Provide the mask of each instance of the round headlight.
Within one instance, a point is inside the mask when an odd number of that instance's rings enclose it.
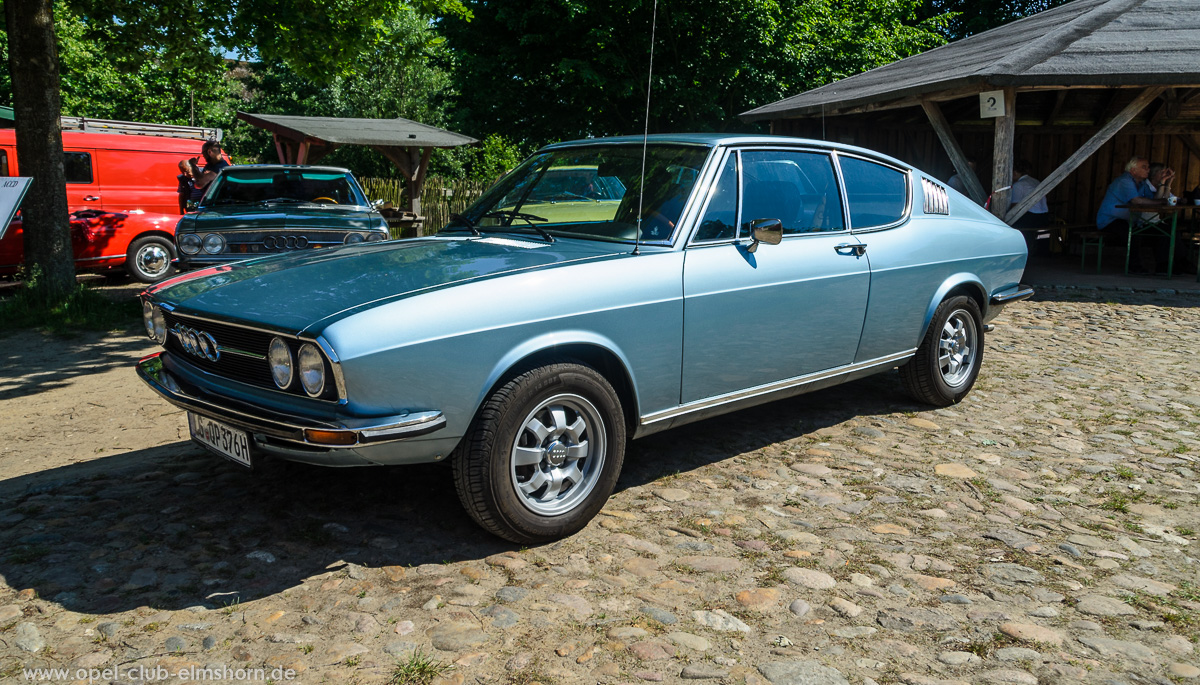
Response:
[[[307,343],[300,347],[298,355],[298,365],[301,384],[307,394],[314,397],[318,396],[323,392],[325,383],[325,371],[323,357],[315,345]]]
[[[185,254],[193,255],[198,253],[202,247],[202,240],[197,234],[191,233],[180,235],[178,239],[179,250]]]
[[[356,233],[349,233],[344,240],[344,243],[348,245],[360,243],[364,241],[363,235]]]
[[[156,340],[154,320],[154,307],[149,301],[143,301],[143,319],[146,332],[149,338]]]
[[[383,233],[373,232],[366,235],[366,241],[369,242],[381,241],[384,240],[385,236]]]
[[[154,340],[160,343],[166,343],[167,335],[165,317],[161,308],[156,306],[153,309],[152,318],[154,331],[152,336]]]
[[[225,247],[225,239],[218,234],[208,234],[203,239],[203,247],[204,251],[210,254],[217,254],[223,251]]]
[[[291,352],[286,342],[280,338],[276,337],[270,343],[268,354],[268,361],[274,382],[281,389],[285,389],[291,384],[293,376],[293,368]]]

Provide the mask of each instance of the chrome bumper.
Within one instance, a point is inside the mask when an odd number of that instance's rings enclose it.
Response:
[[[1003,305],[1027,299],[1033,295],[1035,291],[1031,287],[1023,285],[1013,286],[1005,290],[993,294],[990,299],[991,303]]]
[[[231,406],[228,401],[218,402],[211,398],[202,397],[201,391],[187,387],[162,367],[161,352],[142,359],[137,365],[138,376],[167,401],[176,406],[234,426],[255,434],[299,445],[331,449],[350,449],[421,436],[437,431],[446,426],[446,419],[440,411],[428,411],[368,419],[349,419],[336,422],[316,420],[282,413],[250,405]],[[337,434],[347,442],[332,443],[312,439],[311,431]]]

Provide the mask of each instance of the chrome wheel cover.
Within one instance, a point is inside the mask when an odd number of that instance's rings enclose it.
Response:
[[[973,316],[965,310],[959,309],[951,313],[942,329],[938,344],[938,367],[944,382],[952,388],[959,387],[969,380],[977,356],[979,340],[978,330]]]
[[[601,413],[592,402],[579,395],[568,393],[544,399],[522,422],[511,451],[510,468],[511,482],[520,501],[528,509],[539,516],[556,516],[570,511],[580,505],[593,490],[603,470],[606,454],[606,429]]]
[[[135,267],[140,272],[150,278],[156,278],[166,273],[170,265],[170,253],[158,243],[150,243],[139,249],[134,257]]]

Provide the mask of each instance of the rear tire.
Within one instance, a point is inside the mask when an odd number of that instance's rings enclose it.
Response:
[[[980,310],[975,300],[967,296],[956,296],[944,300],[936,310],[925,335],[914,357],[900,369],[902,379],[908,392],[917,400],[942,407],[958,403],[968,394],[977,378],[982,363],[984,335]]]
[[[560,361],[525,372],[504,384],[485,402],[467,435],[451,458],[457,492],[465,509],[480,526],[501,538],[524,544],[552,541],[580,531],[600,511],[615,487],[623,461],[626,439],[626,428],[620,399],[610,383],[594,369],[572,361]]]
[[[176,257],[174,247],[170,241],[160,236],[144,236],[132,242],[127,252],[125,266],[126,270],[134,279],[144,283],[155,283],[168,277],[173,272],[172,261]]]

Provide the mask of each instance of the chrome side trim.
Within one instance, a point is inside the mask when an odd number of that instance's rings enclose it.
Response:
[[[140,360],[136,368],[138,376],[167,401],[176,406],[254,433],[268,436],[288,442],[330,449],[351,449],[367,444],[376,444],[424,435],[439,430],[447,424],[441,411],[422,411],[387,417],[335,421],[320,421],[254,407],[235,408],[198,396],[163,368],[160,352]],[[353,432],[356,436],[356,443],[349,445],[332,445],[310,442],[304,437],[305,428]]]
[[[873,367],[904,360],[914,355],[917,348],[913,348],[906,351],[862,362],[850,364],[823,371],[779,381],[725,394],[691,402],[677,407],[645,415],[640,418],[640,424],[644,426],[715,407],[812,384],[833,377],[851,373]]]
[[[990,299],[991,303],[996,304],[1006,304],[1027,299],[1032,296],[1035,292],[1030,286],[1020,285],[1007,290],[993,294]]]

